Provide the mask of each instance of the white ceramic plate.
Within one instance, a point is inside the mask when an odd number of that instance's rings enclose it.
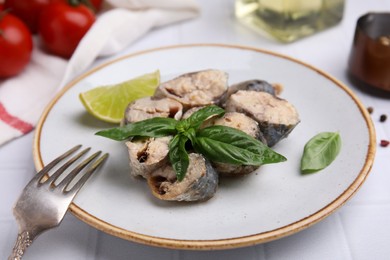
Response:
[[[346,87],[330,76],[308,65],[288,57],[262,50],[239,46],[217,45],[183,45],[150,50],[126,56],[99,67],[83,75],[71,83],[53,100],[44,113],[37,128],[34,146],[36,168],[41,167],[75,144],[81,144],[111,153],[110,158],[101,170],[88,181],[71,206],[71,210],[77,217],[100,230],[122,238],[147,244],[173,248],[210,249],[232,248],[270,241],[299,231],[319,221],[333,212],[347,201],[363,183],[372,165],[375,151],[375,135],[369,116],[355,95]],[[164,81],[183,73],[210,68],[220,69],[229,73],[229,82],[234,83],[254,78],[258,78],[284,85],[284,90],[281,96],[295,105],[302,121],[288,137],[273,148],[288,158],[288,162],[264,166],[251,175],[236,179],[221,179],[217,194],[205,203],[176,203],[160,201],[152,196],[143,180],[129,178],[127,152],[124,144],[93,135],[96,131],[113,126],[101,122],[86,113],[78,97],[79,93],[100,85],[116,83],[159,69]],[[338,131],[342,139],[342,149],[336,160],[327,168],[315,174],[302,176],[298,170],[304,145],[313,135],[324,131]]]

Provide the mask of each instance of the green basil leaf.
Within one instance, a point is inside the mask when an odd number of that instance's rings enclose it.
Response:
[[[94,134],[101,136],[109,138],[118,141],[126,140],[130,137],[138,136],[157,137],[161,137],[169,135],[172,135],[176,133],[176,125],[178,122],[177,120],[170,118],[164,118],[156,117],[125,125],[127,126],[113,128],[100,131]]]
[[[190,128],[185,132],[181,134],[185,135],[190,140],[193,146],[197,145],[196,144],[196,130],[194,128]]]
[[[176,126],[176,131],[177,129],[178,133],[184,133],[190,128],[190,124],[189,122],[185,120],[182,120],[178,122]]]
[[[188,140],[188,137],[184,135],[180,134],[178,134],[170,141],[169,146],[169,158],[172,166],[176,174],[178,181],[182,181],[184,178],[188,168],[189,164],[189,157],[187,152],[185,148],[185,145]]]
[[[226,112],[221,108],[219,107],[214,105],[210,105],[199,110],[194,113],[188,118],[182,121],[186,121],[189,123],[189,127],[193,128],[198,129],[203,122],[207,119],[213,116],[221,116]]]
[[[256,139],[237,129],[231,128],[229,127],[216,125],[199,130],[196,136],[196,144],[195,149],[204,155],[209,159],[213,161],[233,164],[254,165],[259,165],[286,161],[285,157],[277,153]]]
[[[323,169],[332,163],[339,153],[341,148],[341,138],[338,132],[323,132],[318,134],[312,138],[306,143],[301,161],[301,171],[305,174],[309,173],[313,173]]]

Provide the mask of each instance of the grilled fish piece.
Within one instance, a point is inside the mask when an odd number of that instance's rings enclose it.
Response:
[[[221,125],[231,127],[242,131],[266,144],[266,141],[262,134],[260,130],[259,125],[256,121],[242,113],[234,112],[227,112],[220,118],[212,119],[205,127],[213,125]],[[239,176],[249,174],[255,170],[260,166],[246,165],[236,165],[227,163],[213,162],[212,163],[213,166],[218,173],[224,176]]]
[[[166,136],[168,137],[150,138],[144,138],[125,142],[128,149],[129,158],[130,174],[132,177],[141,176],[147,178],[151,172],[164,165],[168,163],[168,155],[169,149],[168,145],[173,136]]]
[[[225,72],[218,70],[210,70],[212,69],[185,74],[161,84],[156,90],[154,94],[154,98],[159,98],[168,97],[176,100],[183,104],[185,110],[195,106],[203,106],[218,103],[221,97],[227,89],[227,82],[228,76]]]
[[[183,107],[181,103],[170,98],[154,99],[150,97],[144,97],[136,100],[130,103],[126,109],[124,118],[123,123],[125,124],[132,123],[155,117],[168,117],[176,119],[180,119],[182,115],[183,111]]]
[[[231,112],[242,112],[258,122],[262,133],[267,141],[267,145],[271,147],[281,140],[289,135],[289,134],[300,121],[298,113],[294,106],[285,100],[265,92],[249,91],[244,91],[240,90],[230,96],[227,100],[225,110]]]
[[[233,94],[240,90],[255,91],[262,92],[266,92],[270,94],[275,96],[279,94],[282,90],[282,86],[279,84],[270,84],[269,82],[262,80],[256,79],[252,79],[254,80],[249,80],[241,82],[231,85],[222,97],[220,103],[222,107],[225,107],[226,102],[229,97]]]
[[[216,192],[218,184],[218,175],[211,165],[209,161],[205,159],[202,155],[195,153],[189,153],[189,166],[186,175],[182,181],[177,180],[175,172],[170,164],[164,166],[157,169],[148,176],[148,184],[154,196],[162,200],[173,201],[204,201],[210,199]]]

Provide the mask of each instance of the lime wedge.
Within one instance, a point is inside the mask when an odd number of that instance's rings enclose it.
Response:
[[[160,73],[158,70],[152,73],[143,75],[136,78],[113,85],[101,86],[79,94],[79,97],[86,110],[95,117],[103,121],[113,123],[120,123],[124,115],[125,110],[128,104],[133,101],[140,98],[153,95],[155,90],[160,82]]]

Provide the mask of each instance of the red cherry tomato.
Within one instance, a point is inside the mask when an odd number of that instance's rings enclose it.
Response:
[[[9,9],[11,13],[20,18],[29,28],[32,33],[36,33],[38,29],[38,23],[39,15],[43,7],[47,6],[51,0],[5,0],[5,9]]]
[[[64,3],[52,3],[43,9],[40,16],[38,33],[43,44],[46,49],[53,54],[68,58],[72,55],[78,44],[82,38],[93,24],[95,20],[94,14],[90,9],[83,5],[72,6]]]
[[[4,10],[0,15],[0,78],[4,78],[8,77],[13,76],[21,72],[29,62],[30,60],[33,47],[33,43],[31,34],[28,29],[20,19],[10,14],[4,14]]]
[[[43,8],[52,3],[63,3],[67,4],[71,2],[76,2],[71,0],[5,0],[4,4],[5,8],[3,9],[9,9],[11,13],[20,18],[29,28],[32,33],[37,33],[38,31],[39,16]],[[98,12],[101,8],[102,0],[78,0],[79,3],[87,6],[92,5],[93,11]]]

